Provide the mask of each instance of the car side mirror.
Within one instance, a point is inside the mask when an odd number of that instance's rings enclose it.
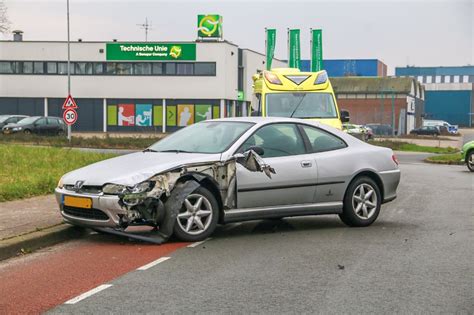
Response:
[[[252,172],[262,172],[266,174],[270,179],[272,174],[276,174],[275,170],[269,165],[265,163],[265,161],[259,156],[261,155],[254,150],[258,150],[262,155],[264,152],[263,148],[257,146],[253,146],[243,153],[239,153],[234,155],[233,157],[236,161],[247,169]]]
[[[341,110],[340,115],[341,121],[342,123],[349,122],[350,120],[350,116],[349,112],[345,110]]]
[[[262,147],[258,146],[253,146],[249,147],[246,151],[248,151],[252,150],[257,154],[260,156],[263,156],[264,154],[264,149]]]

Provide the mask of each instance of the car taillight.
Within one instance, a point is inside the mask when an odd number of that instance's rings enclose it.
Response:
[[[394,155],[396,154],[392,154],[392,159],[394,162],[395,163],[398,165],[399,165],[399,162],[396,156]]]

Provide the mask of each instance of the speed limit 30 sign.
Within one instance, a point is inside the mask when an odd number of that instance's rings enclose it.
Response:
[[[63,119],[67,125],[73,125],[77,120],[78,115],[77,114],[76,110],[72,108],[69,108],[65,110],[63,114]]]

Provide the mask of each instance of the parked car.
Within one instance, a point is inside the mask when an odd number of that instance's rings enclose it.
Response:
[[[2,130],[3,134],[23,133],[26,134],[51,135],[63,135],[67,132],[67,128],[62,118],[56,117],[50,117],[34,116],[25,118],[14,124],[10,124],[3,127]]]
[[[471,141],[464,144],[461,151],[461,157],[462,157],[461,161],[465,163],[470,171],[474,173],[474,141]]]
[[[365,127],[371,128],[373,135],[382,136],[392,136],[393,134],[393,129],[391,125],[385,124],[374,123],[370,123],[365,125]],[[395,136],[397,134],[396,130],[395,132]]]
[[[424,127],[414,129],[410,131],[410,134],[417,135],[425,135],[438,136],[440,135],[440,131],[438,127],[432,126],[422,126]]]
[[[441,127],[441,126],[446,128],[449,134],[457,134],[458,132],[458,126],[456,125],[452,125],[448,122],[441,120],[423,120],[423,126],[428,126]]]
[[[396,191],[400,178],[398,163],[391,149],[370,145],[332,127],[313,121],[299,119],[272,117],[243,117],[203,121],[184,128],[166,137],[143,151],[109,159],[69,172],[61,178],[55,191],[56,198],[65,221],[71,224],[134,238],[135,234],[126,229],[130,226],[144,225],[158,228],[159,237],[153,239],[155,243],[161,243],[173,233],[181,240],[196,241],[205,239],[213,232],[217,224],[251,220],[323,214],[337,214],[348,226],[368,226],[375,221],[383,204],[396,198]]]
[[[366,141],[374,137],[371,129],[365,126],[347,123],[343,123],[343,130],[352,135],[364,141]]]
[[[8,124],[15,123],[29,116],[21,115],[0,115],[0,128]]]

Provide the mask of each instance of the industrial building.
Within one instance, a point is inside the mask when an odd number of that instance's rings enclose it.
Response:
[[[328,73],[329,77],[346,77],[350,76],[367,77],[387,77],[387,65],[380,60],[376,59],[323,59],[323,67]],[[300,67],[302,71],[310,71],[310,60],[301,60]]]
[[[265,68],[265,56],[257,52],[239,47],[231,42],[221,40],[217,41],[171,42],[93,42],[79,41],[71,43],[71,93],[78,105],[78,119],[72,131],[149,131],[166,132],[209,118],[245,115],[252,96],[252,75]],[[17,34],[15,41],[0,41],[0,114],[15,114],[61,116],[63,103],[67,95],[67,42],[55,41],[25,41]],[[286,63],[274,58],[273,67],[285,67]]]
[[[391,125],[396,132],[400,135],[406,134],[415,128],[421,126],[424,109],[424,102],[425,94],[423,86],[414,79],[410,78],[374,77],[343,77],[341,78],[330,78],[335,92],[339,108],[349,111],[351,122],[357,124],[364,124],[375,123]]]
[[[459,67],[397,67],[395,71],[397,77],[409,77],[414,78],[425,86],[426,93],[425,100],[425,119],[445,120],[452,124],[467,127],[473,127],[474,103],[474,66],[461,66]]]

